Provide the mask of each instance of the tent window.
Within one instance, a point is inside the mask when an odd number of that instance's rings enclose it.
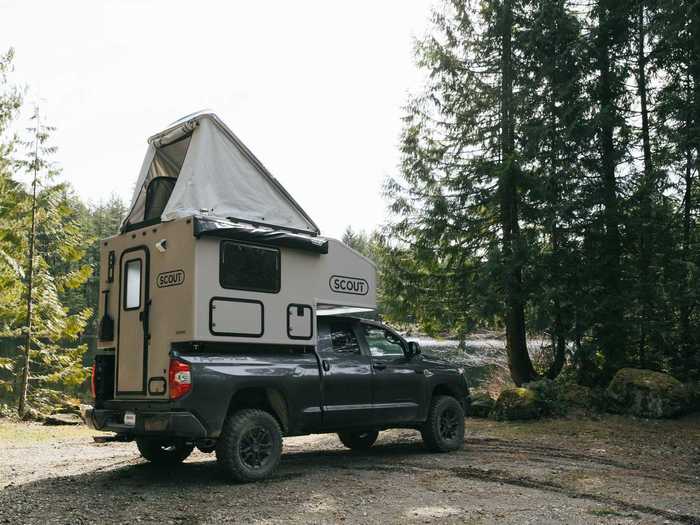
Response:
[[[177,179],[168,177],[159,177],[154,179],[149,183],[146,194],[144,217],[144,221],[150,221],[159,219],[165,208],[175,185]]]
[[[229,241],[222,241],[220,255],[220,283],[223,288],[272,293],[277,293],[280,289],[280,253],[279,249],[258,246]]]

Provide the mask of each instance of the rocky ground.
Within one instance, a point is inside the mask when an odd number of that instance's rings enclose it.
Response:
[[[427,523],[673,523],[700,524],[700,414],[673,421],[648,421],[612,416],[510,423],[468,419],[464,451],[450,454],[431,454],[422,449],[419,434],[408,431],[383,431],[377,445],[368,453],[357,454],[343,449],[335,436],[315,436],[286,439],[282,464],[274,479],[259,484],[237,485],[224,479],[211,456],[195,452],[181,467],[165,470],[153,468],[140,459],[133,444],[93,444],[85,427],[54,427],[0,421],[0,523],[264,523],[290,522],[305,523]]]

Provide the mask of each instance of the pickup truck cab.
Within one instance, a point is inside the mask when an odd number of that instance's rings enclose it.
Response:
[[[238,346],[234,350],[212,343],[180,345],[172,351],[169,370],[170,400],[166,403],[101,399],[101,394],[112,392],[110,360],[97,357],[93,380],[97,408],[86,410],[84,415],[92,429],[115,432],[118,440],[135,440],[143,458],[158,464],[170,464],[183,461],[195,447],[204,452],[216,452],[217,460],[235,480],[254,481],[270,476],[280,461],[283,437],[317,433],[337,433],[343,444],[352,450],[367,449],[376,441],[379,431],[390,428],[412,428],[420,430],[426,446],[431,450],[443,452],[462,448],[464,433],[464,414],[469,402],[469,391],[462,369],[443,361],[423,356],[417,342],[408,342],[393,329],[377,321],[341,316],[319,316],[317,323],[318,338],[316,347]]]

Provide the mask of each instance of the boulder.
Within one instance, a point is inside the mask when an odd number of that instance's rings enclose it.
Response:
[[[629,368],[623,368],[616,373],[606,390],[606,395],[609,410],[619,413],[623,413],[648,418],[668,418],[677,416],[689,408],[689,397],[687,388],[679,381],[668,374],[649,370]]]
[[[520,387],[522,388],[510,388],[503,390],[495,404],[492,414],[497,420],[523,420],[539,418],[543,412],[543,405],[542,401],[535,390]]]
[[[479,418],[487,418],[493,409],[495,402],[488,394],[482,393],[476,393],[471,398],[471,402],[468,416]]]

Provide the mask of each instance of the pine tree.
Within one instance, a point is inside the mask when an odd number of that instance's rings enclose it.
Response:
[[[523,148],[523,165],[528,175],[529,193],[523,217],[536,226],[535,233],[529,242],[536,247],[531,258],[530,296],[532,305],[530,328],[537,333],[548,332],[552,340],[552,358],[546,375],[551,378],[559,374],[565,364],[568,342],[575,339],[577,308],[585,305],[586,295],[577,282],[577,270],[581,260],[581,225],[586,216],[580,212],[586,209],[581,197],[581,174],[584,170],[581,159],[590,143],[590,131],[586,121],[589,104],[584,88],[585,73],[581,23],[568,7],[566,0],[543,0],[531,3],[527,13],[528,24],[524,24],[522,39],[524,43],[522,68],[530,74],[523,76],[523,112],[518,132]]]
[[[435,12],[435,33],[418,46],[419,64],[431,73],[424,95],[411,101],[408,106],[402,145],[402,180],[389,181],[387,188],[395,215],[391,230],[392,236],[402,243],[416,260],[413,286],[423,290],[421,303],[435,306],[427,317],[459,318],[464,326],[478,303],[493,304],[476,295],[481,287],[472,285],[485,275],[496,278],[499,315],[505,325],[510,369],[515,382],[520,385],[536,377],[527,349],[525,317],[526,298],[523,283],[523,268],[528,254],[520,224],[524,184],[515,134],[521,102],[516,94],[520,79],[516,62],[520,44],[512,38],[522,17],[522,4],[510,1],[481,1],[479,13],[473,13],[470,2],[455,0],[447,3],[443,12]]]
[[[11,253],[29,255],[18,276],[22,293],[15,297],[15,302],[7,304],[2,335],[13,337],[22,336],[24,340],[23,350],[14,363],[13,370],[22,370],[19,384],[12,386],[10,381],[4,380],[5,388],[15,390],[20,416],[25,417],[29,412],[46,410],[67,397],[67,392],[82,384],[87,374],[81,362],[86,346],[74,344],[91,314],[89,307],[72,313],[61,300],[67,291],[82,286],[91,273],[90,268],[80,263],[84,255],[84,246],[88,240],[79,225],[73,200],[64,184],[55,184],[51,181],[59,172],[50,159],[56,149],[48,144],[52,129],[35,118],[28,140],[22,142],[28,155],[13,164],[32,177],[31,192],[18,192],[17,220]]]

